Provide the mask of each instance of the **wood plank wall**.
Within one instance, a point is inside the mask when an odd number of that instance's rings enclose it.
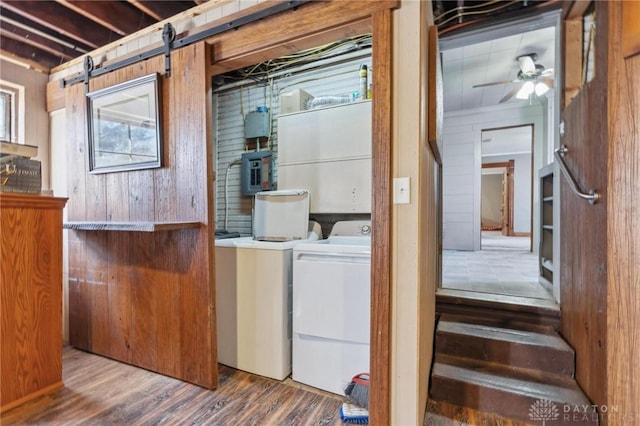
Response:
[[[608,112],[609,129],[608,138],[608,181],[609,191],[607,201],[609,246],[607,252],[607,280],[608,304],[607,325],[608,355],[606,372],[608,379],[608,405],[618,408],[618,412],[607,415],[608,424],[627,424],[638,420],[640,391],[640,366],[637,361],[640,357],[640,214],[640,92],[640,50],[625,50],[624,38],[630,36],[639,44],[638,31],[640,19],[640,4],[632,2],[609,2],[609,58],[608,71],[609,79]]]
[[[77,347],[210,388],[215,387],[217,380],[214,297],[212,276],[214,225],[210,220],[212,181],[210,171],[212,151],[207,103],[210,99],[207,49],[202,42],[171,52],[172,76],[161,78],[164,149],[163,168],[93,175],[88,173],[86,107],[83,83],[65,89],[68,136],[69,192],[68,221],[196,221],[202,223],[202,228],[152,233],[99,231],[70,231],[69,242],[70,343]],[[164,73],[164,57],[156,57],[91,80],[90,90],[96,90],[155,72]]]
[[[562,114],[565,125],[565,135],[560,141],[570,149],[565,159],[568,166],[582,187],[597,188],[603,197],[595,206],[577,197],[569,189],[566,178],[560,175],[561,201],[560,246],[561,258],[560,276],[562,313],[562,334],[576,351],[576,376],[579,383],[591,400],[597,404],[606,404],[607,376],[606,372],[607,320],[607,208],[607,121],[603,118],[606,113],[607,77],[607,37],[602,36],[595,39],[596,67],[596,77],[583,87]],[[595,2],[598,31],[605,35],[607,30],[607,2]]]

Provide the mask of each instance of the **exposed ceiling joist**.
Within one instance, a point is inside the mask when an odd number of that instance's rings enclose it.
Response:
[[[57,0],[53,1],[23,0],[0,0],[0,54],[3,59],[45,72],[49,72],[50,68],[77,58],[110,43],[154,25],[158,22],[181,13],[205,1],[145,1],[123,0]],[[219,0],[211,0],[219,4]]]
[[[85,1],[55,0],[61,5],[101,25],[122,36],[138,31],[140,29],[154,24],[157,21],[145,13],[125,2]]]
[[[22,42],[35,48],[59,57],[66,61],[71,59],[77,56],[79,52],[66,46],[56,42],[40,34],[31,31],[4,19],[0,19],[2,22],[0,26],[0,35],[4,38],[9,38],[18,42]]]
[[[159,21],[163,20],[179,13],[189,7],[193,6],[194,2],[174,1],[152,1],[132,0],[128,0],[130,4],[131,4],[148,15]]]
[[[64,7],[54,2],[45,1],[24,0],[20,1],[3,1],[0,6],[59,33],[65,35],[91,47],[96,48],[115,40],[118,36],[108,29],[101,26],[96,26],[93,22],[74,12],[70,12]]]
[[[2,46],[2,51],[10,52],[14,56],[27,59],[30,63],[37,63],[46,69],[49,69],[62,63],[60,58],[45,51],[39,49],[35,49],[26,44],[21,43],[13,39],[2,36],[0,36],[0,46]]]

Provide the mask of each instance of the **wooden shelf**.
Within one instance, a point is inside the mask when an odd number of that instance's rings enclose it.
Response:
[[[548,284],[551,288],[553,285],[554,275],[557,265],[554,265],[554,241],[557,237],[555,233],[554,211],[557,207],[554,203],[554,164],[551,163],[540,169],[539,173],[540,185],[540,229],[539,266],[539,274],[540,282]]]
[[[127,222],[101,221],[81,222],[78,221],[74,222],[65,222],[62,228],[81,231],[118,231],[141,232],[158,232],[197,228],[202,226],[202,222]]]

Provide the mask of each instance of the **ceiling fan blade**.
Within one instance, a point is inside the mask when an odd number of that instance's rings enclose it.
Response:
[[[511,83],[517,83],[521,81],[519,80],[504,80],[506,81],[502,81],[487,83],[483,84],[473,85],[472,88],[484,87],[497,85],[501,85]]]
[[[513,97],[520,89],[522,87],[515,87],[504,96],[499,102],[499,103],[503,103],[507,101]]]
[[[546,69],[539,75],[544,76],[549,76],[554,74],[554,69],[552,68],[548,68],[550,69]]]
[[[519,65],[521,70],[523,74],[528,75],[530,75],[536,72],[536,67],[534,62],[531,56],[527,55],[523,55],[523,56],[518,57]]]

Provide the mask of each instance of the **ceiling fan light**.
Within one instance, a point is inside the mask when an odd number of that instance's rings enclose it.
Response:
[[[534,83],[530,81],[526,81],[516,95],[516,98],[521,99],[528,99],[530,95],[534,92]]]
[[[545,94],[549,89],[549,87],[543,82],[538,82],[535,86],[535,92],[537,96],[541,96]]]

